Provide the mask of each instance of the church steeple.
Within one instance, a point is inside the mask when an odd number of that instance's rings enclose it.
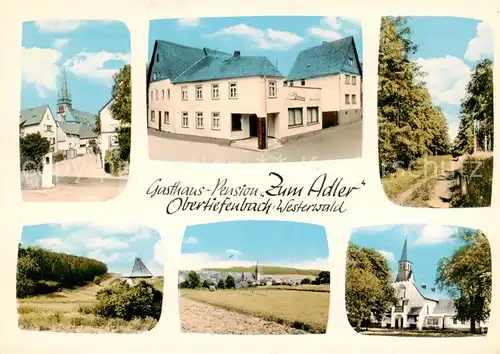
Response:
[[[396,281],[407,281],[409,280],[414,281],[413,272],[413,268],[412,263],[408,260],[407,243],[407,235],[405,235],[405,240],[402,251],[400,259],[398,263],[398,273],[396,279]]]
[[[58,115],[63,116],[66,111],[72,108],[72,102],[71,93],[67,82],[66,71],[64,67],[61,68],[62,74],[60,88],[58,92],[57,103],[57,111]]]

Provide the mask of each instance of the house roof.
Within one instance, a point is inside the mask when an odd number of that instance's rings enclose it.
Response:
[[[338,74],[342,72],[362,75],[362,68],[358,56],[353,36],[349,36],[335,41],[327,42],[323,42],[323,44],[302,50],[298,55],[286,80],[296,80],[307,79],[324,76]],[[351,57],[355,64],[351,66],[349,60]]]
[[[101,111],[105,109],[114,99],[115,98],[110,98],[99,110],[97,114],[100,115]]]
[[[59,121],[61,122],[58,122],[60,128],[67,134],[76,135],[83,139],[88,138],[97,138],[97,133],[93,132],[92,127],[84,123],[80,123],[72,121],[68,122],[64,121]]]
[[[456,309],[454,303],[454,301],[450,299],[440,299],[436,305],[432,313],[433,314],[448,314],[452,315],[456,313]]]
[[[135,259],[132,271],[129,277],[130,278],[151,278],[154,276],[153,275],[146,266],[140,258],[135,258]]]
[[[256,76],[284,77],[266,57],[252,56],[241,56],[239,53],[231,54],[207,48],[196,48],[182,45],[168,41],[156,40],[150,65],[148,74],[149,82],[159,81],[167,79],[174,83],[198,82],[212,80]]]
[[[422,309],[422,307],[411,307],[410,310],[409,310],[407,315],[418,315]]]
[[[70,110],[69,108],[70,115],[67,116],[66,120],[69,121],[73,121],[81,123],[85,123],[92,127],[94,127],[96,123],[96,115],[92,113],[87,112],[71,108]]]
[[[28,108],[21,111],[20,116],[19,124],[25,126],[27,126],[36,125],[40,123],[47,109],[51,110],[50,109],[48,105],[37,106],[39,107]]]

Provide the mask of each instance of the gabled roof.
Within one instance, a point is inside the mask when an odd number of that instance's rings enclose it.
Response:
[[[84,123],[80,123],[72,121],[68,122],[64,121],[57,122],[64,133],[68,134],[75,135],[79,136],[79,138],[84,139],[93,138],[97,138],[97,134],[94,132],[90,126]]]
[[[67,116],[66,121],[68,121],[68,118],[72,121],[80,123],[85,123],[91,127],[94,127],[96,123],[96,115],[91,113],[71,108],[70,110],[69,108],[70,116]]]
[[[99,110],[97,114],[100,115],[101,111],[105,109],[107,106],[111,104],[111,103],[114,99],[115,98],[110,98]]]
[[[50,107],[47,105],[37,106],[39,107],[28,108],[21,111],[20,116],[19,124],[25,127],[33,125],[37,125],[41,122],[46,111],[48,108],[50,111]]]
[[[151,273],[143,262],[140,258],[135,258],[135,259],[132,271],[129,277],[130,278],[152,278],[153,274]]]
[[[198,82],[212,80],[256,76],[284,77],[266,57],[250,56],[245,56],[230,54],[207,48],[201,49],[182,45],[168,41],[156,40],[153,51],[151,60],[148,71],[148,82],[158,81],[167,79],[174,83]]]
[[[362,75],[362,68],[358,56],[353,36],[349,36],[332,42],[323,42],[323,44],[302,50],[298,55],[286,80],[299,80],[338,74],[343,72]],[[353,64],[351,67],[349,59],[353,59]]]
[[[457,312],[454,303],[454,301],[450,299],[440,299],[436,305],[432,313],[433,314],[446,314],[453,315]]]

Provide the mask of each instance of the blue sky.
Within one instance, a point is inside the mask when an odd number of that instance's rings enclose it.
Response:
[[[255,265],[258,260],[261,265],[283,266],[305,269],[323,269],[328,270],[328,245],[326,233],[324,227],[311,224],[275,221],[233,221],[190,226],[186,229],[182,247],[182,264],[181,268],[186,270],[213,267],[248,266]]]
[[[62,65],[66,68],[68,84],[72,94],[73,108],[95,113],[111,98],[112,76],[118,69],[130,62],[130,36],[127,26],[118,21],[78,20],[67,20],[63,21],[47,21],[27,22],[23,23],[22,48],[22,76],[21,109],[47,104],[51,107],[53,114],[56,114],[57,89],[60,85],[61,69]]]
[[[426,82],[434,104],[441,106],[449,122],[450,136],[454,138],[458,127],[459,119],[460,101],[464,96],[466,84],[469,80],[471,71],[479,60],[486,58],[493,59],[493,42],[491,30],[487,24],[477,20],[465,18],[443,17],[408,17],[408,24],[412,30],[412,40],[419,46],[417,53],[411,58],[422,66],[422,70],[429,74],[424,78]]]
[[[241,55],[258,56],[265,56],[274,64],[278,63],[278,68],[283,75],[288,74],[299,51],[306,48],[320,44],[324,41],[330,41],[353,35],[360,59],[362,63],[362,44],[361,27],[358,21],[354,19],[331,17],[280,16],[278,17],[242,17],[204,18],[155,20],[150,22],[149,43],[149,59],[151,56],[155,40],[166,40],[189,46],[201,48],[206,47],[232,53],[236,50],[241,50]]]
[[[435,276],[438,263],[441,258],[451,256],[456,248],[461,245],[461,241],[451,237],[468,229],[451,226],[441,225],[410,225],[391,225],[375,227],[370,227],[354,229],[352,232],[350,241],[359,246],[376,249],[384,255],[388,261],[394,274],[397,275],[397,265],[400,258],[404,243],[406,233],[408,237],[408,260],[413,263],[414,276],[418,287],[425,294],[432,298],[444,298],[448,297],[445,293],[441,293],[436,286],[436,292],[431,292],[429,289],[435,285]],[[423,282],[428,285],[427,290],[422,289],[420,285]]]
[[[23,247],[32,246],[37,246],[54,251],[82,256],[102,261],[107,264],[109,272],[129,275],[132,269],[135,257],[140,257],[154,275],[163,275],[163,263],[161,237],[157,231],[137,225],[87,224],[47,224],[24,226],[21,241]]]

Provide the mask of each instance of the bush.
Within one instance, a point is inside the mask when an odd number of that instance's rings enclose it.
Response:
[[[123,161],[120,157],[120,153],[119,149],[113,148],[115,149],[110,149],[106,151],[105,160],[105,164],[104,168],[106,172],[111,174],[115,176],[119,176],[125,169],[127,167],[127,163]]]
[[[491,205],[491,199],[493,176],[493,157],[484,158],[466,157],[462,163],[461,176],[461,183],[464,184],[465,194],[462,195],[462,189],[460,185],[452,190],[452,199],[451,203],[453,207],[487,207]]]
[[[106,318],[117,318],[129,321],[135,318],[145,318],[150,317],[159,320],[161,315],[162,301],[163,294],[152,285],[141,280],[136,286],[130,286],[124,282],[113,285],[103,289],[98,292],[96,298],[98,302],[93,309],[93,313],[98,316]]]
[[[64,153],[60,152],[58,152],[53,154],[53,162],[55,163],[65,160],[65,156]]]
[[[95,276],[93,282],[94,284],[99,285],[100,285],[102,281],[102,277],[100,276]]]
[[[312,281],[308,278],[305,278],[301,280],[301,284],[306,285],[306,284],[310,284],[311,282]]]

